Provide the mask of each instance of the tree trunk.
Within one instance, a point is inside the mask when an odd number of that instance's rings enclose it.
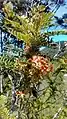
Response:
[[[3,93],[3,75],[1,73],[0,78],[0,92]]]

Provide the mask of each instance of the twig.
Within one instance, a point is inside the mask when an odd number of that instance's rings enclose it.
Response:
[[[58,110],[58,111],[54,116],[52,119],[56,119],[61,111],[62,111],[62,110],[61,106]]]

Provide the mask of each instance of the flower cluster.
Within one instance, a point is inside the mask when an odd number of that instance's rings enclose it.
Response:
[[[23,98],[25,94],[25,93],[21,91],[16,91],[16,95],[19,96],[21,96]]]
[[[41,73],[47,74],[48,73],[53,71],[53,65],[51,64],[50,63],[48,59],[41,56],[35,56],[37,55],[34,56],[28,60],[28,61],[32,63],[32,65],[41,71]]]
[[[44,56],[34,55],[33,54],[32,58],[30,58],[25,62],[22,61],[18,59],[16,61],[16,70],[20,71],[22,74],[23,72],[23,74],[25,78],[26,81],[27,79],[27,83],[29,80],[29,83],[34,82],[32,83],[37,82],[41,79],[43,79],[43,76],[48,74],[49,73],[53,71],[53,66],[48,59],[43,57]]]

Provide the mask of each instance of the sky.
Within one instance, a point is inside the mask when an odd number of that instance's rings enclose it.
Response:
[[[63,14],[65,14],[65,13],[67,14],[67,0],[64,1],[66,2],[66,5],[63,6],[60,6],[60,8],[57,10],[57,12],[55,13],[55,16],[58,16],[59,18],[62,17]],[[57,41],[67,41],[67,35],[56,35],[52,37],[54,42],[57,42]],[[62,29],[60,26],[58,28],[54,29],[54,30],[59,30]],[[52,30],[53,30],[53,29]]]
[[[66,5],[61,6],[56,13],[56,15],[60,17],[65,13],[67,13],[67,0],[64,0]],[[46,3],[44,2],[48,0],[42,0],[43,3]],[[53,7],[51,5],[51,8],[55,9],[54,8],[54,4]],[[49,4],[51,3],[50,1]]]
[[[60,7],[56,13],[55,15],[59,17],[62,17],[63,14],[67,13],[67,4],[64,6],[60,6]]]

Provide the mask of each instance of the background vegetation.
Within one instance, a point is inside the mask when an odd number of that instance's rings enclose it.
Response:
[[[8,56],[9,55],[5,54],[2,56],[0,56],[0,104],[0,118],[3,119],[66,119],[67,115],[67,94],[66,89],[67,85],[66,82],[67,82],[64,75],[67,74],[67,55],[65,55],[59,58],[55,59],[46,56],[41,54],[39,50],[39,47],[43,45],[42,44],[47,42],[46,38],[48,38],[49,34],[55,34],[58,32],[53,32],[42,34],[41,33],[41,28],[45,29],[54,24],[52,23],[53,19],[53,14],[49,11],[50,12],[45,12],[46,7],[40,5],[36,6],[33,7],[29,12],[29,16],[20,16],[13,11],[13,8],[11,3],[9,3],[4,6],[3,10],[5,14],[4,22],[4,26],[8,32],[17,37],[18,40],[22,40],[25,44],[25,48],[23,50],[23,56],[17,58],[13,56],[14,57]],[[62,33],[62,30],[61,32],[58,33]],[[44,38],[44,42],[43,41]]]

